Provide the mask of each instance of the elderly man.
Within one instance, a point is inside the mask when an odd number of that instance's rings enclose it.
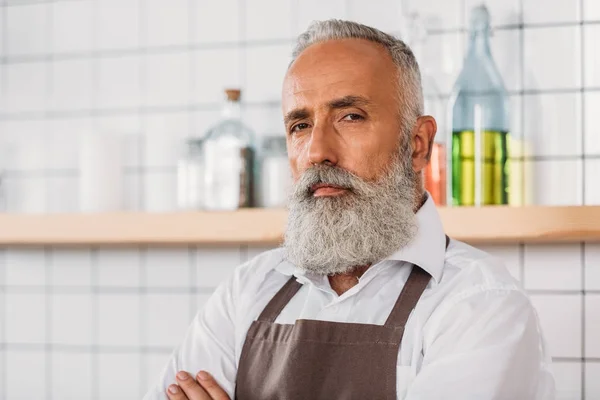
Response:
[[[427,163],[436,130],[435,118],[424,116],[419,67],[411,51],[403,42],[375,29],[352,22],[331,20],[315,23],[300,36],[283,84],[282,105],[290,162],[295,182],[289,205],[289,217],[283,248],[264,253],[236,269],[229,279],[221,284],[194,320],[182,345],[177,349],[155,388],[148,393],[146,399],[398,399],[552,399],[554,388],[549,362],[536,313],[525,293],[497,260],[463,243],[447,239],[433,201],[424,190],[422,172]]]

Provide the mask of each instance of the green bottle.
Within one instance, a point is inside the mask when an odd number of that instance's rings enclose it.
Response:
[[[455,84],[450,101],[451,136],[448,142],[450,147],[449,158],[448,194],[452,197],[448,203],[457,206],[505,205],[509,203],[510,192],[509,171],[509,152],[510,140],[509,135],[508,100],[501,77],[491,55],[489,40],[490,36],[490,18],[488,10],[483,4],[472,9],[470,25],[470,42],[463,68]]]

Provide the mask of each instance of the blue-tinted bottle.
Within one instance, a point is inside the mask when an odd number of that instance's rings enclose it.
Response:
[[[472,9],[469,29],[470,41],[463,68],[455,84],[449,104],[450,108],[449,117],[451,129],[449,160],[448,192],[451,198],[450,204],[460,206],[472,206],[508,204],[509,196],[509,133],[508,100],[501,76],[493,60],[490,48],[490,14],[483,4]]]

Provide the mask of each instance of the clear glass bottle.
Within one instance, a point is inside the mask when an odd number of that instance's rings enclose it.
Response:
[[[210,210],[234,210],[239,208],[252,206],[253,166],[253,133],[241,122],[240,103],[241,91],[237,89],[225,90],[227,99],[222,111],[222,120],[208,131],[203,141],[202,150],[204,185],[204,194],[203,198],[204,208]]]
[[[193,138],[186,141],[184,147],[184,153],[177,166],[177,186],[178,194],[177,198],[178,208],[182,210],[198,210],[204,208],[203,195],[204,197],[204,184],[202,150],[203,138]]]
[[[470,24],[470,42],[463,68],[454,87],[450,103],[451,132],[450,136],[451,172],[448,184],[453,206],[475,206],[508,204],[509,194],[509,135],[508,100],[501,76],[493,60],[490,49],[490,16],[488,10],[483,4],[472,9]]]
[[[268,136],[263,139],[261,149],[259,176],[257,180],[258,191],[257,192],[257,202],[259,206],[270,208],[285,208],[292,185],[292,176],[286,149],[286,138],[283,136]]]
[[[437,133],[432,147],[430,160],[424,172],[425,188],[430,194],[436,205],[442,206],[446,204],[446,169],[447,165],[446,158],[446,152],[444,124],[444,100],[433,76],[429,66],[439,64],[436,62],[424,60],[424,52],[428,36],[426,28],[422,20],[416,12],[407,16],[406,26],[408,27],[407,32],[406,39],[421,67],[421,81],[424,103],[424,114],[433,116],[436,120],[438,127]]]

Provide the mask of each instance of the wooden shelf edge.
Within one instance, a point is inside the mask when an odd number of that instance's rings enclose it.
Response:
[[[246,209],[232,212],[137,213],[78,214],[34,215],[0,214],[0,246],[122,246],[145,245],[155,246],[176,245],[274,245],[281,242],[287,216],[286,210],[256,209]],[[513,243],[522,242],[542,243],[600,241],[600,206],[550,207],[537,206],[527,207],[440,208],[439,211],[448,236],[470,243]]]

